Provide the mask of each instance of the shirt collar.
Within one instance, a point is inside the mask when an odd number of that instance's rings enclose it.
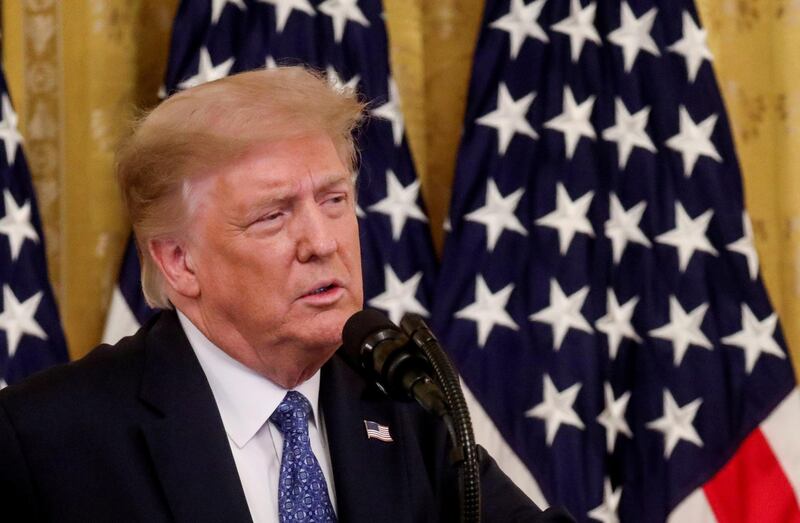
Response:
[[[285,397],[287,390],[231,357],[207,338],[179,309],[177,313],[182,327],[197,357],[211,388],[227,434],[239,448],[245,446],[264,424]],[[293,389],[301,393],[308,399],[312,409],[311,421],[320,428],[318,401],[319,397],[320,374],[318,370],[312,377]]]

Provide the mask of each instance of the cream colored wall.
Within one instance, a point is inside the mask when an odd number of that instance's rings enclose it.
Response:
[[[113,148],[134,110],[152,105],[165,63],[171,21],[178,0],[5,0],[3,4],[6,71],[27,141],[26,145],[45,223],[49,262],[73,358],[82,355],[99,340],[105,313],[127,233],[111,173]],[[800,312],[800,87],[800,57],[800,3],[796,0],[698,0],[698,6],[708,31],[718,77],[732,122],[744,174],[748,207],[754,224],[763,273],[773,301],[782,318],[796,364],[800,361],[800,328],[795,320]],[[473,51],[484,4],[475,0],[385,0],[394,72],[401,91],[411,147],[421,177],[437,247],[441,247],[441,224],[447,209]]]

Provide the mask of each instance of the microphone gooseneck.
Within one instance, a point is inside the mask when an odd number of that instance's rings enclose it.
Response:
[[[456,371],[436,338],[420,316],[412,314],[405,315],[399,328],[380,312],[368,309],[356,313],[347,321],[343,330],[343,344],[339,354],[368,381],[375,384],[391,398],[402,401],[415,400],[427,411],[440,417],[446,425],[452,446],[450,460],[458,469],[461,522],[468,523],[480,521],[480,484],[478,456],[469,414]]]
[[[450,459],[458,465],[460,496],[462,500],[462,521],[480,521],[480,478],[479,461],[469,411],[461,387],[458,375],[440,343],[421,316],[409,312],[401,320],[401,328],[421,350],[431,364],[437,381],[441,384],[447,404],[452,425],[451,434],[454,449]]]

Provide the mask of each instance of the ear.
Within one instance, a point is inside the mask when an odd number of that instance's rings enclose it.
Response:
[[[182,241],[174,239],[151,239],[148,244],[148,249],[152,258],[155,262],[169,286],[176,293],[189,298],[197,298],[200,293],[200,288],[190,254]]]

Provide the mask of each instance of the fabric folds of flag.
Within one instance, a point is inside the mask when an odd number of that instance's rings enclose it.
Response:
[[[433,312],[434,326],[454,358],[486,422],[490,450],[515,478],[530,485],[529,493],[540,502],[566,505],[579,521],[799,521],[800,465],[800,401],[778,321],[762,284],[732,138],[697,11],[691,1],[487,0],[482,29],[477,47],[450,214],[450,225]]]
[[[176,16],[164,89],[167,94],[241,71],[279,65],[307,64],[325,74],[339,89],[352,89],[369,102],[370,118],[357,137],[361,160],[358,184],[358,207],[364,279],[365,305],[384,310],[396,322],[407,311],[429,316],[430,294],[436,275],[436,262],[426,215],[405,134],[398,90],[391,73],[382,4],[379,0],[342,1],[338,0],[182,0]],[[121,278],[136,278],[134,286],[138,286],[138,276],[124,269]],[[125,301],[129,303],[130,296],[122,291]]]
[[[3,193],[2,213],[0,217],[0,282],[2,290],[0,318],[0,388],[17,382],[29,375],[52,365],[68,361],[68,353],[53,292],[49,282],[43,232],[31,178],[22,148],[23,140],[17,126],[18,118],[12,106],[4,74],[0,70],[0,140],[3,146],[0,155],[0,184]]]
[[[121,267],[117,285],[113,292],[112,299],[107,315],[102,342],[110,344],[115,343],[123,337],[133,334],[143,324],[157,312],[148,306],[141,289],[141,266],[135,241],[132,236],[128,242]]]

